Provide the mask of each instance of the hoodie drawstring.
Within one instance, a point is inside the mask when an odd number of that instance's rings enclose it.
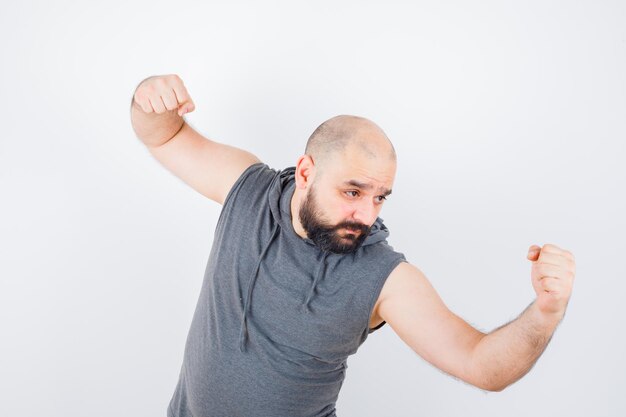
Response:
[[[248,289],[245,302],[244,303],[242,323],[240,331],[240,342],[239,347],[242,352],[245,350],[245,344],[247,340],[248,329],[247,328],[247,318],[253,287],[256,281],[260,267],[261,262],[267,252],[268,249],[278,233],[279,226],[276,224],[271,236],[258,259],[256,267],[254,272],[249,279]],[[326,264],[326,259],[329,254],[330,253],[325,251],[323,255],[312,285],[303,304],[303,308],[310,312],[309,304],[315,292],[315,288],[320,278],[324,275]]]
[[[324,274],[325,270],[326,262],[326,257],[328,256],[328,252],[325,251],[322,258],[316,274],[312,285],[310,289],[303,305],[306,311],[310,312],[309,303],[312,298],[313,294],[314,294],[315,288],[320,277]]]
[[[255,270],[249,280],[248,288],[245,302],[244,302],[242,323],[240,333],[240,351],[244,352],[244,347],[247,337],[247,326],[246,321],[253,287],[257,277],[261,262],[273,240],[274,240],[278,233],[279,226],[277,222],[271,236],[261,254],[259,257]]]
[[[289,235],[288,228],[291,228],[290,200],[284,196],[293,196],[295,185],[294,179],[296,167],[289,167],[277,173],[270,184],[267,198],[272,218],[276,222],[270,238],[266,244],[259,258],[254,271],[249,279],[246,298],[244,302],[239,341],[239,349],[244,352],[248,336],[247,317],[249,312],[252,293],[255,282],[260,269],[260,265],[271,244],[278,234],[280,227]],[[321,278],[325,275],[327,266],[326,262],[329,255],[329,251],[324,251],[319,265],[315,274],[313,282],[301,307],[304,311],[311,312],[309,305],[315,294],[316,287]],[[385,240],[389,233],[383,222],[383,218],[377,218],[370,232],[363,245],[374,244]],[[309,245],[316,246],[310,239],[304,239]],[[285,194],[284,190],[289,190],[290,194]],[[265,166],[266,170],[270,168]]]

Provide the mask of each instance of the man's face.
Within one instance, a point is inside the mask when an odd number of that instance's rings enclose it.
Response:
[[[324,221],[325,217],[322,210],[317,201],[315,191],[312,185],[307,194],[300,207],[299,213],[300,221],[309,238],[322,250],[329,251],[336,253],[350,253],[356,251],[362,244],[365,239],[369,234],[371,227],[355,221],[344,220],[334,225]]]
[[[350,253],[356,251],[363,243],[369,234],[372,226],[379,214],[386,196],[390,193],[396,167],[395,163],[383,158],[373,158],[354,152],[348,152],[324,168],[324,174],[313,181],[300,205],[299,214],[300,222],[307,235],[320,249],[338,253]]]

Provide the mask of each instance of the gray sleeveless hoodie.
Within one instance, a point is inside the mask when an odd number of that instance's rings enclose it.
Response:
[[[201,290],[186,342],[183,361],[178,382],[168,408],[167,417],[336,417],[335,404],[346,373],[348,356],[353,355],[371,332],[385,325],[370,329],[371,312],[388,275],[405,257],[385,242],[389,232],[381,218],[377,219],[362,246],[355,253],[343,254],[323,252],[309,239],[298,236],[292,226],[290,204],[295,188],[295,166],[278,171],[261,162],[247,168],[228,193],[218,220]]]

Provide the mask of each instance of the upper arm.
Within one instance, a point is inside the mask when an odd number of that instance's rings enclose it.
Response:
[[[448,309],[426,277],[418,268],[406,262],[402,262],[395,268],[387,279],[381,292],[378,315],[386,321],[400,338],[414,351],[426,360],[443,371],[468,383],[479,386],[477,374],[472,368],[472,352],[477,343],[484,335]]]
[[[154,147],[148,146],[150,153],[167,169],[199,193],[223,205],[223,203],[230,189],[246,168],[260,161],[256,156],[247,151],[229,145],[216,142],[201,135],[185,122],[177,134],[162,145]]]

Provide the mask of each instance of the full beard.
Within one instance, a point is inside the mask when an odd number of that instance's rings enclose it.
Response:
[[[321,220],[322,216],[316,201],[313,187],[311,187],[300,206],[299,213],[299,218],[303,228],[306,232],[308,237],[322,250],[340,254],[345,254],[354,252],[361,246],[371,230],[371,226],[367,226],[360,223],[347,221],[341,222],[333,226],[327,224]],[[347,233],[343,236],[339,235],[339,231],[345,228],[349,229],[354,233]]]

